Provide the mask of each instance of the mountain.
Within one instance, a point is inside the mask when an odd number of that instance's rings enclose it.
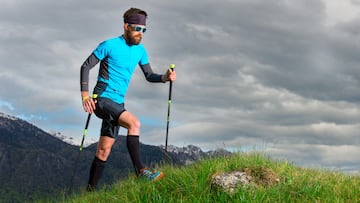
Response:
[[[77,140],[72,137],[67,136],[62,134],[61,132],[49,131],[48,133],[53,136],[61,140],[62,141],[72,145],[78,145],[80,144],[80,140]],[[97,138],[96,140],[93,138],[87,137],[84,141],[83,146],[86,147],[96,142],[97,142]]]
[[[6,202],[21,202],[24,198],[31,200],[37,197],[38,195],[54,193],[65,187],[65,183],[69,176],[74,154],[75,156],[75,147],[60,141],[56,138],[50,135],[33,125],[23,120],[4,114],[0,114],[0,181],[1,185],[0,190],[1,201]]]
[[[200,160],[210,157],[225,156],[232,154],[230,152],[223,149],[219,149],[212,151],[205,152],[201,150],[202,149],[198,147],[193,145],[189,145],[185,147],[178,147],[171,145],[169,145],[167,149],[168,153],[173,157],[177,157],[175,158],[178,164],[183,165],[188,165]],[[164,148],[164,145],[159,147]]]
[[[79,153],[79,147],[65,142],[67,139],[62,136],[51,134],[42,130],[34,125],[23,120],[0,112],[0,202],[17,202],[32,201],[42,197],[55,197],[63,194],[69,187],[75,164],[76,159]],[[200,148],[191,145],[182,148],[171,146],[165,156],[163,147],[140,144],[142,161],[148,165],[153,166],[161,163],[166,160],[173,164],[178,165],[188,164],[216,153],[212,152],[202,152]],[[128,177],[129,174],[133,174],[133,169],[126,145],[126,136],[118,136],[114,145],[110,156],[107,162],[106,168],[99,184],[111,184],[115,181]],[[75,190],[85,187],[89,173],[89,168],[94,157],[97,143],[93,143],[83,149],[78,162],[76,175],[74,177],[73,185]]]

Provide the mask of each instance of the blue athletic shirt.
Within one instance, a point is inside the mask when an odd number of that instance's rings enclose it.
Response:
[[[148,56],[145,48],[142,44],[129,46],[123,36],[120,36],[115,38],[109,39],[99,44],[99,46],[92,53],[101,61],[100,64],[98,80],[107,83],[107,87],[103,93],[98,96],[105,97],[111,99],[115,102],[120,103],[124,103],[124,98],[128,89],[131,78],[134,71],[137,65],[143,65],[149,63]]]

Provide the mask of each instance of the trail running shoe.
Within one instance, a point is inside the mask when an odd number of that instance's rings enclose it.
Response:
[[[140,177],[144,177],[145,178],[150,182],[154,182],[159,180],[164,176],[163,172],[159,172],[159,171],[152,172],[146,169],[145,169],[141,172]]]

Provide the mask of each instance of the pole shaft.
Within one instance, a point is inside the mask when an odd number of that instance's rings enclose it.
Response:
[[[80,151],[82,151],[85,138],[87,134],[87,131],[89,124],[91,116],[91,113],[89,113],[87,119],[85,127],[83,133],[83,135],[80,147]]]
[[[169,125],[170,121],[170,110],[172,99],[172,81],[170,80],[169,90],[168,107],[167,122],[166,135],[165,148],[165,152],[167,152],[168,140]],[[171,66],[170,64],[170,68],[172,72],[173,71],[175,66],[173,63]]]
[[[172,81],[170,81],[169,91],[168,106],[167,122],[166,135],[165,150],[167,153],[168,139],[169,126],[170,120],[170,110],[171,104],[172,100],[171,102],[172,92]]]
[[[70,182],[69,194],[72,191],[74,178],[76,174],[78,164],[81,152],[83,150],[83,146],[84,142],[87,132],[88,127],[90,122],[91,114],[92,113],[89,113],[86,121],[85,128],[84,128],[82,140],[80,145],[78,155],[76,159],[74,167],[72,176]]]

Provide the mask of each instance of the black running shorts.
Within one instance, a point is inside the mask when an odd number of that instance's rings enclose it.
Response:
[[[106,136],[110,137],[115,138],[118,134],[120,127],[118,123],[119,116],[126,110],[124,106],[124,103],[120,104],[113,102],[111,99],[100,97],[97,98],[96,107],[94,112],[96,116],[102,119],[101,136]]]

